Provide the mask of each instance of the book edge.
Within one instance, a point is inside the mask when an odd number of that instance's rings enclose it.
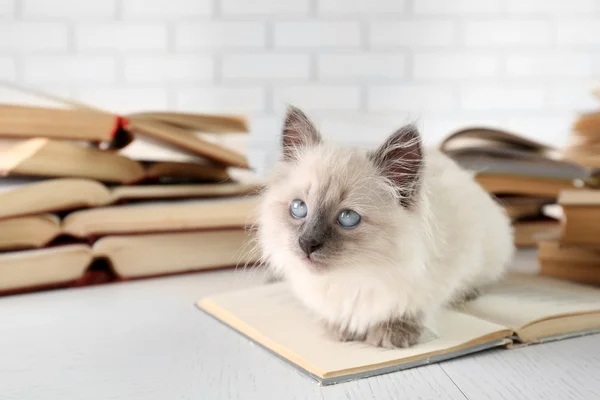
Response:
[[[216,314],[211,311],[214,304],[208,296],[195,302],[195,306],[206,315],[207,315],[232,331],[241,335],[300,372],[305,376],[315,381],[321,386],[326,386],[381,375],[413,368],[451,359],[497,347],[506,346],[513,342],[510,335],[499,339],[492,339],[476,345],[469,346],[468,342],[463,344],[469,347],[463,348],[459,346],[453,350],[415,360],[412,360],[374,368],[366,371],[344,374],[328,377],[323,373],[313,372],[305,368],[282,355],[240,329],[238,329],[231,324],[220,318]]]
[[[529,342],[532,344],[541,344],[558,341],[574,338],[592,335],[596,334],[600,334],[600,328],[589,329],[585,330],[548,336],[540,338],[534,342]]]
[[[473,346],[444,353],[421,359],[379,368],[374,370],[345,375],[329,378],[321,379],[320,382],[323,386],[347,382],[354,380],[372,377],[405,370],[449,360],[495,348],[510,345],[513,341],[508,338],[492,340]]]

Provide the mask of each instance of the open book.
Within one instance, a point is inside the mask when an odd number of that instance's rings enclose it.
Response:
[[[140,202],[153,200],[213,198],[246,196],[256,193],[262,186],[258,183],[231,182],[215,184],[196,184],[123,186],[109,187],[93,180],[81,179],[62,178],[36,181],[28,180],[18,180],[4,181],[0,188],[0,219],[12,218],[37,214],[61,212],[84,208],[91,208],[123,203]]]
[[[0,251],[41,247],[54,243],[57,239],[66,238],[77,240],[90,240],[103,236],[116,234],[120,235],[150,233],[240,228],[251,226],[255,223],[255,215],[258,205],[256,197],[251,196],[245,197],[240,196],[220,199],[186,200],[143,203],[85,209],[71,212],[62,219],[52,214],[40,214],[0,220]]]
[[[0,175],[5,176],[45,177],[49,178],[68,177],[94,179],[103,182],[111,183],[132,184],[142,182],[165,181],[175,182],[182,181],[211,182],[220,182],[229,179],[229,168],[200,160],[195,162],[151,161],[136,160],[114,152],[88,147],[65,141],[60,141],[43,138],[35,138],[27,140],[4,141],[0,143]]]
[[[219,229],[214,230],[111,236],[100,238],[92,244],[79,243],[59,245],[47,248],[0,253],[0,295],[29,292],[47,288],[81,286],[168,275],[212,269],[237,267],[242,268],[257,261],[260,255],[252,248],[253,232],[242,229]]]
[[[560,191],[585,185],[597,186],[598,169],[585,167],[566,159],[558,149],[507,131],[485,127],[471,127],[456,132],[447,137],[440,145],[440,149],[464,168],[476,172],[476,178],[482,186],[490,192],[500,194],[515,194],[539,196],[557,196]]]
[[[514,274],[489,289],[486,294],[468,304],[461,310],[447,310],[442,314],[437,327],[424,335],[420,343],[410,348],[393,350],[377,348],[358,342],[341,343],[329,338],[319,324],[292,296],[285,283],[276,283],[210,296],[198,301],[197,306],[218,320],[254,341],[324,385],[372,376],[432,363],[495,347],[519,343],[537,343],[600,331],[600,289],[564,282],[543,277]]]
[[[116,116],[104,113],[99,113],[84,109],[66,109],[24,105],[0,104],[0,136],[9,138],[26,139],[41,137],[62,140],[107,143],[109,147],[121,147],[127,144],[133,139],[131,135],[122,130],[122,121]]]
[[[55,103],[58,107],[22,105],[0,105],[0,137],[26,138],[43,138],[60,141],[69,140],[92,143],[98,143],[105,148],[122,148],[127,146],[139,136],[185,153],[213,161],[221,165],[237,168],[249,168],[245,146],[240,147],[239,143],[245,143],[248,135],[248,125],[245,117],[234,115],[213,115],[197,113],[169,112],[148,112],[119,115],[72,100],[5,83],[4,85],[37,98]],[[222,139],[229,136],[238,138],[236,146],[228,146],[229,140]],[[245,138],[240,142],[239,136]]]

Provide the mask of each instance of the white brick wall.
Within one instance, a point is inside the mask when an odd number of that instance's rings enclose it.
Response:
[[[395,20],[371,21],[369,27],[369,43],[373,48],[415,47],[437,47],[450,46],[457,40],[457,23],[451,20],[439,18],[423,19],[416,19],[414,20]]]
[[[275,22],[274,27],[274,44],[276,48],[346,48],[358,47],[361,41],[360,34],[360,27],[358,22],[318,21],[302,22],[304,21],[295,21],[291,22]]]
[[[494,54],[471,54],[458,52],[444,53],[428,51],[429,52],[413,52],[413,75],[415,79],[433,79],[443,81],[443,80],[464,79],[481,79],[485,78],[490,79],[498,76],[500,69],[499,57]]]
[[[90,84],[109,84],[115,82],[116,72],[116,63],[114,57],[108,56],[77,56],[73,55],[63,56],[56,56],[25,56],[22,65],[22,70],[23,80],[29,85],[57,83]]]
[[[456,98],[452,89],[449,85],[429,84],[406,84],[404,85],[396,85],[374,86],[369,89],[368,96],[368,109],[374,112],[379,110],[384,111],[401,111],[413,113],[419,113],[423,110],[434,111],[451,111],[456,109],[457,105]]]
[[[104,109],[118,113],[125,113],[143,111],[150,109],[164,109],[169,106],[167,92],[161,87],[136,87],[124,88],[113,85],[103,85],[96,87],[86,87],[80,88],[77,92],[79,99],[87,103],[93,104]]]
[[[258,80],[264,81],[289,80],[308,81],[310,73],[310,57],[306,54],[280,54],[265,53],[261,54],[227,54],[222,56],[222,77],[223,81],[240,81],[247,80],[251,81]]]
[[[153,84],[161,84],[178,83],[183,84],[201,82],[212,82],[215,75],[214,60],[212,56],[208,55],[171,55],[170,57],[151,55],[153,56],[129,56],[124,59],[124,80],[133,84],[141,83]]]
[[[512,77],[527,77],[531,78],[539,76],[561,78],[591,78],[594,74],[594,58],[592,54],[583,52],[568,52],[557,51],[550,53],[532,54],[528,53],[522,54],[515,53],[507,56],[506,61],[506,70],[508,75]]]
[[[460,99],[460,106],[466,110],[485,111],[487,110],[492,111],[496,110],[503,111],[542,110],[546,104],[545,97],[545,91],[542,85],[534,86],[528,84],[518,85],[497,85],[485,85],[467,86],[461,90]]]
[[[365,0],[319,0],[317,3],[318,14],[324,16],[356,16],[365,15],[380,16],[405,14],[407,7],[407,0],[383,0],[379,1]]]
[[[90,18],[99,19],[107,19],[115,16],[117,3],[109,0],[108,1],[86,2],[78,0],[61,0],[57,1],[37,0],[21,0],[23,17],[30,19],[54,19],[69,18],[86,19]]]
[[[130,23],[78,23],[75,29],[75,37],[76,49],[82,52],[99,51],[122,51],[126,52],[153,51],[162,51],[166,50],[167,44],[167,26],[163,23],[143,23],[134,22]]]
[[[493,20],[471,21],[466,22],[464,28],[464,37],[466,45],[472,47],[478,46],[485,47],[491,46],[496,47],[505,46],[524,47],[550,45],[553,40],[552,26],[550,21],[530,19],[516,20],[503,19],[501,20]]]
[[[273,89],[273,107],[278,111],[282,109],[286,104],[294,104],[308,112],[313,112],[317,113],[321,112],[357,111],[360,107],[360,91],[358,86],[352,85],[328,85],[322,84],[314,85],[293,86],[289,86]]]
[[[569,14],[585,14],[598,12],[598,4],[597,0],[571,0],[567,1],[561,0],[508,0],[508,12],[516,14],[556,14],[560,15]]]
[[[317,62],[318,76],[319,80],[338,80],[353,81],[357,80],[364,81],[385,81],[403,78],[406,76],[406,69],[407,58],[404,53],[390,52],[379,53],[369,52],[357,53],[325,54],[319,55]]]
[[[304,16],[309,13],[310,5],[310,0],[254,0],[250,1],[246,0],[218,0],[222,14],[226,16],[276,16],[280,17],[295,16]]]
[[[557,40],[559,45],[564,46],[575,46],[596,45],[600,45],[600,26],[598,18],[575,18],[571,19],[566,19],[558,21],[557,32]]]
[[[191,22],[183,21],[176,24],[174,33],[175,51],[187,52],[195,50],[199,51],[206,49],[220,50],[233,48],[246,49],[263,48],[266,44],[266,24],[259,22],[235,21],[219,21]]]
[[[255,113],[263,113],[266,109],[266,91],[263,87],[254,85],[250,86],[246,85],[233,86],[227,85],[221,85],[217,86],[187,86],[176,91],[176,101],[175,108],[184,111],[194,111],[203,110],[206,112],[232,112]]]
[[[503,0],[456,0],[452,1],[442,0],[416,0],[414,3],[414,10],[417,15],[454,15],[458,16],[465,15],[492,15],[500,13],[502,9]]]
[[[68,27],[65,23],[45,22],[3,21],[0,22],[0,50],[4,53],[13,52],[23,53],[35,51],[43,53],[58,51],[66,51],[68,46]]]
[[[272,128],[258,129],[253,138],[256,148],[265,149],[276,145],[276,119],[287,101],[307,109],[329,137],[361,145],[372,145],[402,123],[417,121],[428,143],[434,144],[453,130],[467,125],[483,123],[513,129],[538,140],[565,142],[575,112],[600,106],[590,94],[591,84],[600,83],[600,1],[596,0],[123,0],[82,1],[78,0],[0,0],[0,78],[73,97],[119,112],[152,109],[170,109],[212,112],[245,112],[253,116],[253,126]],[[32,101],[12,92],[0,91],[0,101]]]
[[[121,0],[124,18],[133,20],[146,19],[159,20],[175,18],[187,17],[210,16],[213,11],[213,2],[204,0]]]
[[[0,79],[12,81],[16,79],[16,67],[14,58],[10,57],[0,57]]]
[[[13,15],[15,6],[14,1],[15,0],[0,0],[0,17],[5,17]]]

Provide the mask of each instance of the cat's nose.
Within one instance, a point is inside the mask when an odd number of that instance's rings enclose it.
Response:
[[[317,239],[313,238],[311,239],[301,239],[299,240],[299,244],[301,248],[306,254],[308,256],[322,247],[323,243],[323,242]]]

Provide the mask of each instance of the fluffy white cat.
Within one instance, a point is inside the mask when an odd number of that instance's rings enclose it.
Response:
[[[425,326],[435,325],[435,317],[440,308],[473,298],[483,286],[501,278],[514,253],[512,230],[509,219],[498,204],[474,181],[472,173],[463,170],[453,161],[435,149],[423,149],[419,131],[412,125],[407,125],[391,135],[377,150],[366,151],[325,143],[305,113],[291,106],[287,113],[283,134],[283,154],[263,194],[258,227],[258,240],[263,257],[276,277],[287,281],[296,297],[340,340],[358,340],[385,347],[406,347],[417,343]]]

